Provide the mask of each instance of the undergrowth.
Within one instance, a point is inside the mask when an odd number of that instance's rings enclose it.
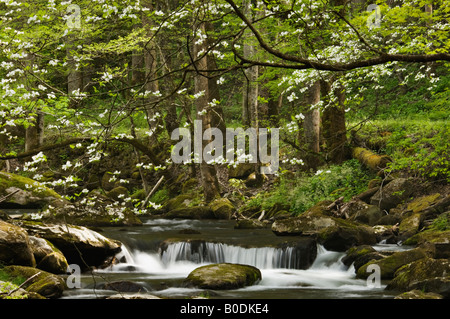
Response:
[[[281,173],[279,182],[270,192],[259,194],[248,202],[246,206],[261,206],[262,209],[269,209],[276,203],[290,204],[290,212],[296,215],[301,214],[313,206],[318,202],[325,200],[334,200],[342,196],[346,202],[357,194],[367,189],[368,182],[375,177],[373,173],[364,168],[357,160],[349,160],[340,165],[333,165],[321,168],[313,175],[302,172],[291,173],[286,171]]]

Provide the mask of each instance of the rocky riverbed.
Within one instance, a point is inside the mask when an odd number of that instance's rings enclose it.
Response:
[[[300,260],[312,260],[297,269],[308,269],[316,258],[315,249],[301,248],[295,243],[307,241],[312,245],[343,254],[342,263],[351,269],[356,279],[365,280],[372,274],[369,270],[376,264],[381,279],[387,282],[385,289],[398,292],[398,298],[450,298],[450,231],[438,229],[439,221],[449,218],[450,195],[447,189],[429,192],[418,191],[413,179],[396,178],[381,186],[369,187],[368,190],[349,201],[321,202],[297,217],[290,216],[282,205],[277,205],[269,212],[239,210],[230,200],[223,198],[206,205],[198,204],[188,192],[169,200],[158,210],[153,212],[153,218],[203,220],[221,220],[234,221],[236,234],[243,230],[270,230],[275,241],[267,234],[247,244],[248,248],[261,246],[274,248],[286,252],[287,247],[296,247]],[[114,211],[105,209],[101,205],[87,209],[65,199],[55,192],[32,180],[2,172],[0,176],[0,190],[3,197],[3,209],[33,208],[36,212],[13,217],[3,212],[0,216],[0,263],[1,285],[0,298],[60,298],[67,288],[68,265],[73,264],[79,265],[82,271],[101,269],[125,262],[118,255],[125,247],[121,241],[101,234],[101,230],[94,227],[127,227],[125,231],[142,226],[141,218],[129,210]],[[226,284],[214,283],[213,289],[227,289],[241,285],[252,285],[260,281],[257,268],[245,268],[251,274],[230,276],[235,272],[232,263],[219,261],[214,267],[208,267],[207,275],[228,280]],[[160,242],[173,243],[179,242],[200,243],[195,247],[207,247],[200,244],[214,242],[233,246],[232,239],[215,238],[213,234],[202,234],[193,229],[181,229],[175,238],[162,238]],[[375,250],[374,246],[380,243],[411,245],[411,250],[386,252]],[[186,279],[190,286],[201,282],[202,272],[199,270]],[[116,290],[125,290],[134,285],[115,284]],[[114,201],[113,197],[103,196],[105,206]],[[115,214],[122,214],[119,223]],[[237,281],[230,285],[231,276]]]

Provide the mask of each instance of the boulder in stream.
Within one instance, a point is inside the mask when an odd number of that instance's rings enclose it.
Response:
[[[231,289],[236,289],[255,284],[257,282],[262,278],[260,270],[255,267],[248,265],[224,263],[219,264],[213,264],[204,266],[197,268],[190,273],[184,282],[187,287],[196,287],[204,289],[222,290]]]
[[[0,220],[0,263],[8,265],[16,264],[17,265],[30,266],[34,267],[36,263],[31,247],[28,233],[20,227]]]
[[[66,287],[65,280],[61,277],[35,268],[23,266],[6,266],[1,270],[12,278],[21,277],[19,278],[31,279],[23,287],[27,292],[31,293],[35,293],[44,297],[47,298],[53,299],[61,297],[63,292]],[[32,278],[32,276],[36,276]]]
[[[56,246],[64,255],[67,259],[68,263],[73,264],[77,264],[83,269],[91,267],[100,267],[105,265],[105,261],[114,256],[121,251],[121,243],[105,237],[99,233],[82,226],[54,224],[45,224],[37,222],[31,222],[23,221],[22,226],[27,230],[29,234],[46,239]]]

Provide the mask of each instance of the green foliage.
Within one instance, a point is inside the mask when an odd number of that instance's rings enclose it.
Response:
[[[431,228],[441,231],[445,231],[450,229],[450,213],[447,212],[440,215],[434,220],[431,226]]]
[[[403,128],[394,132],[388,141],[386,147],[389,153],[393,155],[394,161],[389,164],[388,172],[405,170],[412,174],[426,178],[436,180],[442,180],[450,182],[450,125],[446,120],[442,123],[436,122],[435,126],[423,126],[412,134]]]
[[[318,202],[325,200],[334,200],[342,196],[347,201],[352,197],[365,190],[369,181],[374,178],[373,174],[360,165],[357,160],[349,160],[340,165],[333,165],[319,170],[313,175],[307,175],[304,173],[299,173],[293,178],[288,174],[281,174],[279,185],[272,191],[266,194],[261,194],[251,200],[248,206],[254,206],[258,205],[265,209],[269,209],[276,203],[289,203],[291,206],[291,212],[295,214],[300,214],[313,206]]]

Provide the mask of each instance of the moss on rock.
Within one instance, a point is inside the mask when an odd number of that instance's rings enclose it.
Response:
[[[66,287],[65,282],[62,277],[34,268],[22,266],[7,266],[3,268],[3,271],[7,273],[12,277],[21,277],[27,279],[39,273],[39,275],[33,279],[23,287],[26,291],[32,293],[36,293],[44,297],[49,298],[57,298],[61,297],[63,292]]]
[[[217,290],[236,289],[255,284],[258,281],[262,278],[260,270],[252,266],[248,265],[223,263],[224,264],[216,264],[208,265],[197,268],[189,274],[184,283],[188,286],[198,287],[204,289],[213,289]]]
[[[233,204],[226,198],[220,198],[212,201],[209,205],[209,206],[213,212],[215,217],[218,219],[230,219],[235,211],[236,210]]]

